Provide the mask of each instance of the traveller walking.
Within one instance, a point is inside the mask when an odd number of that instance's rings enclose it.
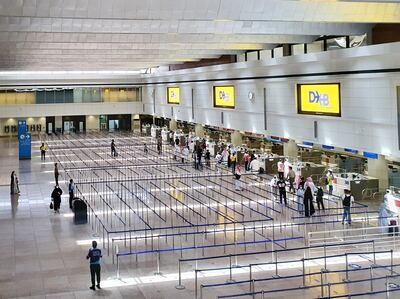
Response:
[[[313,196],[312,191],[310,186],[307,186],[304,193],[304,205],[305,215],[306,217],[310,217],[315,213],[315,209],[313,203]]]
[[[100,284],[100,282],[101,264],[100,264],[102,256],[101,250],[97,248],[97,243],[96,241],[92,241],[92,248],[90,248],[88,253],[86,259],[89,259],[90,266],[91,282],[91,287],[88,287],[92,290],[95,290],[95,286],[99,289],[101,289]],[[97,279],[97,284],[95,284],[96,282],[96,277]]]
[[[157,141],[157,151],[160,156],[162,153],[162,140],[160,137]]]
[[[10,186],[10,193],[11,195],[15,194],[15,171],[12,171],[11,175]]]
[[[234,152],[233,152],[230,157],[231,159],[232,172],[235,173],[236,166],[237,160],[237,154]]]
[[[111,155],[112,157],[116,157],[117,156],[116,152],[116,148],[114,139],[112,139],[111,144]]]
[[[291,191],[295,192],[294,184],[296,175],[295,174],[295,173],[292,166],[289,166],[289,170],[288,172],[287,179],[289,183],[289,192]]]
[[[344,190],[345,194],[343,196],[342,200],[343,210],[343,214],[342,223],[343,225],[346,219],[349,225],[351,225],[351,208],[354,202],[354,198],[351,194],[350,190],[346,189]]]
[[[144,153],[147,154],[148,154],[148,148],[146,143],[144,143]]]
[[[235,174],[234,172],[235,180],[235,190],[237,191],[241,191],[241,181],[240,183],[241,174],[240,165],[237,165],[235,169]]]
[[[244,155],[243,154],[243,158],[245,167],[245,171],[249,171],[250,156],[246,148]]]
[[[70,182],[68,187],[69,193],[69,206],[71,210],[73,208],[72,203],[73,200],[75,195],[75,185],[72,178],[71,180],[70,178]]]
[[[211,159],[210,152],[207,148],[205,155],[205,159],[206,165],[208,167],[210,167],[210,161]]]
[[[41,160],[44,161],[45,161],[45,158],[47,149],[44,143],[42,143],[40,147],[41,156]]]
[[[328,192],[329,195],[332,195],[333,191],[333,186],[334,176],[332,170],[328,170],[328,172],[326,180]]]
[[[287,206],[286,189],[286,183],[284,179],[282,178],[280,178],[277,183],[277,188],[278,186],[279,192],[280,204],[282,204],[282,197],[284,200],[285,206]]]
[[[203,149],[199,146],[197,146],[196,159],[196,163],[197,167],[196,169],[202,170],[202,163]]]
[[[231,166],[231,153],[232,155],[230,147],[230,145],[227,151],[227,164],[228,170]]]
[[[304,213],[304,194],[305,192],[304,187],[303,185],[299,185],[299,189],[298,187],[296,194],[297,205],[297,209],[299,213],[299,214],[303,215]]]
[[[323,200],[324,193],[322,188],[320,185],[317,190],[316,198],[318,210],[320,211],[322,207],[322,210],[325,210]]]
[[[59,183],[58,180],[59,176],[58,163],[55,163],[54,166],[54,171],[55,183],[58,187]]]
[[[269,182],[271,192],[273,195],[274,200],[276,200],[278,193],[278,189],[277,185],[278,179],[276,175],[271,179],[270,184]]]
[[[17,176],[15,172],[14,174],[14,182],[15,194],[20,194],[19,183],[18,177]]]
[[[54,204],[53,205],[54,211],[55,213],[59,213],[59,211],[61,203],[61,196],[63,192],[59,186],[57,184],[54,188],[54,189],[52,192],[51,197]]]
[[[278,175],[279,179],[283,179],[284,177],[284,162],[283,164],[282,160],[279,160],[277,164]]]

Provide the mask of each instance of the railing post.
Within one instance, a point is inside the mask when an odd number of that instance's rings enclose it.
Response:
[[[225,282],[229,283],[233,283],[234,281],[232,275],[232,256],[230,253],[229,258],[229,279]]]
[[[325,297],[324,296],[324,287],[323,276],[323,272],[321,272],[320,275],[321,289],[321,298]]]
[[[199,270],[195,269],[195,299],[199,298],[198,297],[198,274]]]
[[[302,264],[303,278],[302,276],[303,283],[302,287],[304,288],[306,286],[306,282],[305,275],[306,277],[305,268],[305,260],[306,259],[302,258]]]
[[[373,267],[371,264],[370,269],[370,291],[373,292]]]
[[[274,273],[273,278],[278,278],[280,277],[278,273],[278,252],[275,252],[275,275]]]
[[[391,276],[393,276],[393,249],[391,249]]]
[[[252,283],[251,285],[252,277],[252,266],[250,263],[249,268],[249,276],[250,286],[249,291],[252,292]]]
[[[374,265],[376,265],[376,253],[375,246],[375,242],[373,239],[373,257]]]
[[[349,254],[345,253],[345,260],[346,266],[345,264],[346,268],[346,274],[345,272],[346,278],[342,281],[346,282],[349,282],[349,276],[348,261],[348,255]]]
[[[254,299],[255,297],[255,293],[254,295],[255,289],[255,283],[254,278],[251,282],[251,288],[252,298]]]
[[[175,286],[176,289],[181,290],[185,289],[185,287],[186,286],[182,285],[181,274],[181,261],[179,258],[178,265],[178,285]]]

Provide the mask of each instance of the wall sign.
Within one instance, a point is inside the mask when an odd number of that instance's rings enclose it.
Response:
[[[340,85],[339,83],[317,83],[315,84],[297,84],[297,105],[298,113],[301,114],[320,115],[341,117],[341,108]]]
[[[178,87],[168,87],[167,90],[167,103],[170,104],[180,104],[180,88]]]
[[[229,108],[234,109],[235,107],[235,90],[234,86],[214,86],[213,89],[213,99],[214,107],[221,108]]]

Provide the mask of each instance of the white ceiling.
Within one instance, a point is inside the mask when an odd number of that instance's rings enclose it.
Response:
[[[322,35],[354,35],[366,33],[374,23],[387,23],[400,22],[400,4],[396,1],[275,0],[66,0],[0,0],[0,70],[26,70],[31,71],[52,70],[133,70],[188,61],[195,61],[204,58],[215,58],[225,54],[240,54],[247,50],[269,49],[281,43],[303,43],[310,42]]]

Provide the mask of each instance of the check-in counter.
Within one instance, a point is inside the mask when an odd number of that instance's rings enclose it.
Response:
[[[304,151],[299,151],[298,155],[298,159],[303,162],[311,162],[319,164],[322,160],[322,152],[317,150],[302,150]]]
[[[324,165],[311,162],[302,162],[304,161],[300,162],[294,163],[294,170],[298,176],[306,178],[309,177],[319,177],[323,176],[326,171],[326,166]]]
[[[359,200],[363,199],[363,190],[366,189],[372,190],[379,191],[379,179],[351,172],[349,173],[334,174],[336,183],[334,186],[334,191],[340,195],[344,194],[344,189],[349,189],[354,196],[355,200]]]

